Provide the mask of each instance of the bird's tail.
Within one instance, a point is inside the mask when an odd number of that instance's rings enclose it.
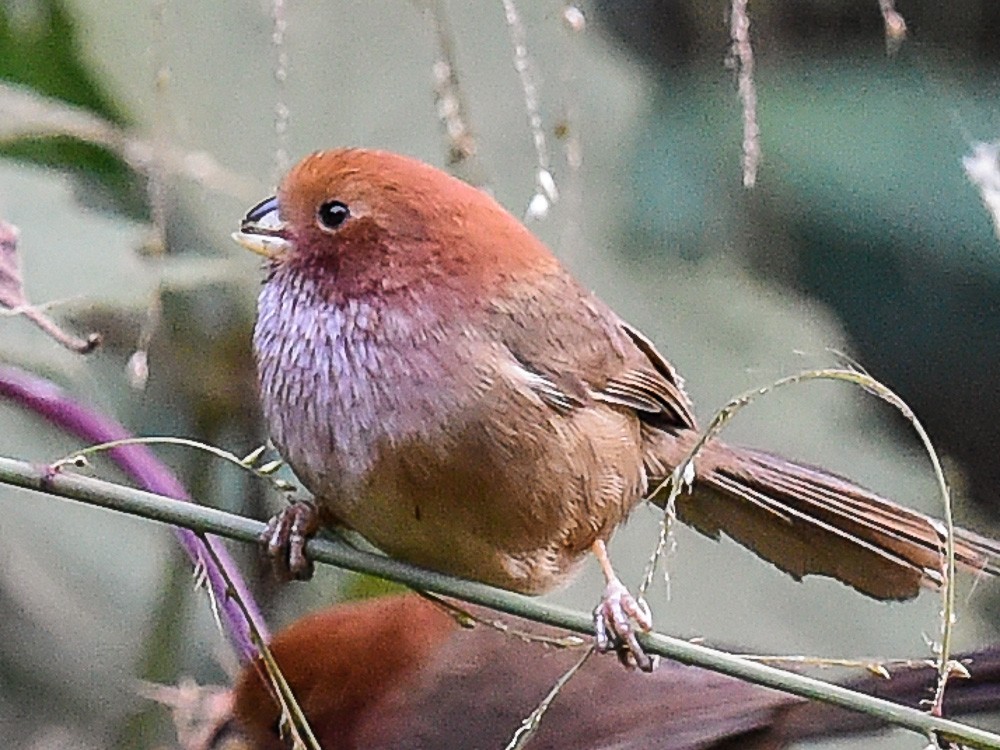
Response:
[[[886,499],[843,478],[819,468],[794,462],[762,451],[731,446],[716,441],[708,443],[697,457],[693,493],[680,495],[676,508],[679,519],[714,539],[724,533],[797,579],[809,574],[832,576],[868,595],[881,599],[905,599],[916,595],[921,586],[939,587],[944,577],[946,529],[944,523]],[[696,436],[693,432],[674,434],[651,430],[647,438],[647,468],[652,478],[668,476],[693,446]],[[1000,543],[963,529],[955,529],[955,560],[960,567],[993,575],[1000,574]],[[653,501],[663,502],[664,492]]]

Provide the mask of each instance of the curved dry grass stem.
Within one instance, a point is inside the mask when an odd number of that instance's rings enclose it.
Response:
[[[481,616],[462,607],[449,600],[427,591],[413,589],[414,593],[418,594],[446,612],[463,628],[470,628],[478,625],[487,627],[503,634],[527,643],[535,643],[560,649],[577,649],[586,645],[586,640],[576,635],[553,636],[543,635],[522,630],[500,619]]]
[[[740,657],[754,662],[766,664],[803,666],[821,669],[838,668],[852,668],[863,669],[871,673],[886,679],[892,679],[888,668],[910,668],[927,667],[936,668],[937,664],[934,659],[882,658],[833,658],[804,655],[775,655],[739,654]]]
[[[442,0],[420,0],[417,4],[427,18],[435,40],[436,54],[432,67],[433,89],[436,112],[447,139],[447,163],[449,170],[470,184],[487,189],[491,181],[478,155],[478,145],[459,71],[454,33],[450,24],[446,7]]]
[[[535,709],[523,721],[503,750],[522,750],[534,736],[544,716],[565,685],[573,678],[595,652],[595,648],[591,645],[581,656],[574,665],[561,676]]]
[[[147,196],[153,230],[153,238],[147,249],[153,256],[161,256],[167,252],[167,186],[164,165],[167,148],[170,113],[169,95],[171,71],[166,61],[166,52],[168,41],[168,32],[166,20],[167,0],[152,0],[150,8],[152,18],[150,46],[150,52],[153,71],[152,85],[153,95],[152,151],[147,170]]]
[[[552,205],[558,201],[559,193],[551,169],[551,161],[541,115],[538,87],[527,45],[527,32],[514,0],[501,0],[514,55],[514,66],[520,81],[524,97],[524,103],[536,156],[536,176],[535,193],[530,201],[525,214],[525,220],[541,220],[546,218]]]
[[[244,615],[252,639],[259,652],[265,675],[270,683],[280,707],[284,726],[288,726],[296,748],[305,748],[309,750],[322,750],[303,711],[268,646],[265,638],[258,629],[250,612],[231,579],[227,568],[218,557],[213,547],[208,544],[203,534],[199,534],[208,552],[217,567],[227,586],[226,595],[230,600],[235,602]]]
[[[739,411],[758,398],[783,387],[813,380],[833,380],[851,383],[889,403],[905,417],[918,435],[930,459],[942,499],[945,528],[937,530],[944,540],[945,554],[945,569],[942,573],[942,608],[940,626],[941,637],[936,649],[938,680],[931,709],[933,715],[940,716],[947,681],[955,669],[950,657],[952,635],[955,618],[955,550],[954,527],[950,493],[939,457],[926,431],[909,406],[892,390],[868,374],[853,369],[827,368],[806,371],[782,378],[769,385],[742,394],[734,398],[717,412],[692,449],[671,475],[649,495],[654,497],[669,486],[669,492],[661,525],[660,541],[649,560],[640,589],[641,596],[651,582],[673,519],[676,500],[682,490],[695,480],[694,460],[707,442],[717,436]]]
[[[588,245],[583,232],[585,209],[585,191],[582,176],[584,153],[582,134],[583,120],[580,115],[581,89],[581,37],[587,30],[587,21],[582,9],[568,2],[562,9],[563,32],[561,40],[564,51],[562,63],[559,70],[559,107],[561,114],[553,129],[554,136],[562,145],[564,172],[560,182],[560,192],[564,207],[562,214],[562,225],[558,235],[558,254],[563,261],[568,262],[577,257]]]
[[[267,449],[267,445],[260,447],[243,458],[221,448],[192,439],[168,436],[140,436],[120,439],[88,446],[55,461],[50,466],[56,471],[66,466],[73,466],[81,468],[87,464],[86,457],[122,446],[143,444],[148,445],[174,445],[201,450],[230,463],[268,482],[277,490],[284,493],[294,492],[296,488],[290,483],[273,475],[284,463],[280,460],[270,461],[258,467],[258,461]]]
[[[287,30],[287,10],[285,0],[272,0],[271,14],[272,26],[271,43],[274,54],[274,66],[273,73],[276,89],[274,109],[274,124],[275,146],[274,156],[275,182],[279,182],[290,165],[288,142],[289,123],[291,115],[287,100],[287,81],[289,65],[288,45],[285,38]]]
[[[760,132],[757,115],[757,96],[754,78],[754,60],[753,49],[750,37],[750,22],[748,12],[748,0],[732,0],[730,33],[732,42],[732,59],[737,68],[738,92],[742,107],[743,139],[742,179],[745,188],[754,188],[761,157],[760,140]]]

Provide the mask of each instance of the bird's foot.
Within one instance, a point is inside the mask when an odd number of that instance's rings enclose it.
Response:
[[[608,582],[600,603],[594,612],[594,619],[597,650],[602,653],[614,650],[622,664],[629,668],[638,668],[645,672],[652,672],[656,665],[656,661],[644,652],[637,638],[637,629],[648,632],[652,627],[652,616],[646,602],[635,598],[618,579],[614,578]]]
[[[319,509],[312,503],[307,501],[295,501],[270,519],[260,538],[261,543],[277,577],[282,580],[307,580],[312,577],[314,569],[312,561],[308,559],[305,553],[306,543],[318,532],[320,525]]]

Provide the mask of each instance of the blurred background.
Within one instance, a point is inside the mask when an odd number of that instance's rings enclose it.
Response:
[[[46,376],[139,434],[195,437],[243,456],[267,439],[259,423],[249,339],[261,269],[228,239],[248,207],[269,194],[285,165],[318,148],[357,144],[409,153],[486,186],[515,214],[523,215],[534,197],[540,164],[511,39],[523,31],[548,163],[561,199],[529,225],[606,301],[650,336],[684,376],[703,423],[733,395],[803,369],[838,363],[830,349],[847,353],[911,403],[947,461],[960,523],[997,534],[1000,405],[994,380],[1000,354],[1000,248],[990,215],[961,164],[979,142],[1000,141],[1000,6],[990,0],[899,2],[910,36],[890,55],[876,0],[759,1],[750,5],[762,162],[755,189],[742,187],[742,115],[729,45],[728,4],[698,0],[602,0],[580,6],[582,18],[554,0],[519,3],[521,30],[509,27],[501,2],[362,0],[321,3],[67,0],[10,0],[0,6],[0,217],[18,226],[27,293],[76,332],[101,331],[105,346],[85,358],[65,351],[20,317],[0,318],[0,360]],[[173,747],[168,712],[138,695],[137,681],[224,683],[234,662],[169,531],[154,524],[4,487],[0,489],[0,742],[28,748]],[[926,656],[938,630],[939,599],[930,593],[904,604],[874,603],[829,580],[795,582],[728,541],[716,543],[681,528],[652,599],[658,630],[758,652],[836,656]],[[941,513],[929,462],[903,421],[875,398],[844,385],[812,384],[783,390],[738,415],[729,437],[822,464],[921,510]],[[260,482],[199,452],[163,447],[156,451],[202,502],[264,519],[282,502]],[[377,590],[380,585],[325,567],[310,585],[275,586],[252,550],[233,547],[275,627],[328,602]],[[82,446],[14,405],[0,402],[0,454],[46,463]],[[995,640],[996,586],[964,582],[960,592],[959,647]],[[626,582],[637,583],[657,535],[657,513],[640,508],[611,550]],[[449,46],[470,141],[446,137],[438,110],[455,92],[434,79]],[[553,600],[590,609],[602,586],[596,564]],[[921,738],[896,732],[894,747],[923,747]],[[120,480],[109,466],[96,464],[97,475]],[[472,141],[476,156],[454,162]]]

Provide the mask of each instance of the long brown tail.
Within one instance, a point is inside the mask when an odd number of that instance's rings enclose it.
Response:
[[[698,455],[693,495],[682,494],[677,503],[678,518],[716,540],[723,533],[798,579],[809,574],[831,576],[877,599],[906,599],[917,595],[921,586],[938,587],[943,579],[945,527],[944,523],[895,503],[820,468],[801,464],[761,451],[712,442]],[[666,476],[687,453],[697,437],[692,433],[671,434],[651,429],[647,437],[647,467],[653,479]],[[966,530],[956,529],[956,563],[964,568],[993,575],[1000,574],[1000,543]]]

